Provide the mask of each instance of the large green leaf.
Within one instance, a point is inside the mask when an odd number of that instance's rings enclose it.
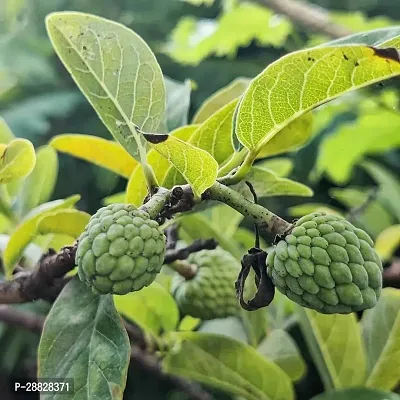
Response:
[[[167,102],[166,111],[166,124],[168,132],[188,124],[188,115],[190,107],[190,101],[192,85],[190,80],[186,80],[182,83],[169,78],[165,77],[166,95]]]
[[[178,307],[171,294],[159,284],[154,281],[150,286],[136,292],[132,292],[122,296],[114,295],[114,300],[116,308],[120,314],[138,324],[141,328],[150,332],[156,336],[163,332],[174,330],[178,324],[179,318],[179,312]]]
[[[316,168],[316,173],[319,175],[325,171],[334,182],[338,184],[344,184],[350,179],[353,168],[362,157],[367,154],[379,154],[389,149],[400,146],[400,138],[397,127],[400,126],[400,114],[387,110],[381,109],[375,114],[361,115],[356,121],[341,125],[334,135],[329,135],[325,139],[320,147]],[[337,162],[337,157],[340,152],[340,162]],[[377,140],[377,132],[379,132],[379,140]]]
[[[239,48],[249,46],[254,39],[259,45],[280,47],[284,44],[292,29],[291,23],[284,17],[277,19],[274,12],[260,5],[248,2],[242,2],[224,13],[215,21],[207,19],[197,20],[192,17],[185,17],[181,19],[172,33],[170,42],[167,48],[170,56],[181,63],[196,65],[209,56],[213,55],[220,56],[234,56]]]
[[[350,389],[342,390],[335,392],[330,392],[322,394],[312,398],[311,400],[400,400],[400,396],[394,393],[384,392],[383,391],[366,388],[352,388]]]
[[[15,229],[12,233],[9,241],[3,255],[4,266],[7,277],[11,277],[14,267],[21,257],[25,248],[35,237],[37,230],[37,224],[39,220],[50,212],[60,209],[71,208],[80,198],[79,194],[65,199],[42,204],[31,211],[25,218]]]
[[[363,332],[365,340],[368,357],[368,365],[369,375],[366,384],[367,386],[379,389],[388,390],[394,389],[400,381],[400,365],[399,361],[400,351],[400,290],[392,288],[385,288],[376,306],[372,309],[366,311],[363,316],[362,321]]]
[[[235,79],[228,85],[220,89],[202,103],[202,104],[193,117],[192,123],[196,124],[205,122],[210,116],[232,101],[238,98],[250,84],[251,80],[252,79],[240,77]]]
[[[53,193],[57,178],[58,172],[58,159],[56,151],[51,146],[41,146],[36,153],[36,164],[31,174],[24,181],[18,200],[18,209],[22,215],[37,206],[48,201]]]
[[[375,241],[375,248],[380,257],[383,261],[387,261],[391,259],[393,255],[396,250],[400,245],[400,224],[396,224],[398,225],[393,225],[380,232]]]
[[[231,136],[233,127],[233,117],[238,100],[234,100],[221,108],[200,125],[200,126],[194,133],[190,139],[190,142],[195,146],[205,150],[216,159],[217,163],[221,164],[225,161],[232,155],[234,151],[231,140]]]
[[[289,377],[275,364],[267,360],[254,349],[247,345],[224,336],[191,332],[169,334],[168,338],[171,346],[162,363],[163,369],[167,372],[183,376],[215,387],[250,400],[290,400],[294,398],[293,388]]]
[[[400,220],[400,183],[396,175],[381,165],[372,161],[364,161],[361,165],[369,174],[380,186],[380,196],[390,210],[396,217],[399,222]]]
[[[286,55],[270,65],[254,79],[245,93],[239,105],[235,124],[237,138],[243,145],[256,153],[281,130],[291,122],[310,110],[345,93],[400,74],[400,65],[397,51],[391,52],[384,49],[353,45],[349,46],[323,47],[303,50]]]
[[[292,338],[284,329],[276,329],[271,331],[263,342],[258,347],[258,351],[269,360],[274,362],[294,381],[298,381],[305,375],[307,367],[295,341]]]
[[[142,162],[145,156],[145,144],[135,125],[148,132],[157,132],[163,120],[166,106],[164,81],[160,67],[154,55],[146,43],[134,32],[120,24],[94,15],[72,12],[51,13],[46,19],[47,30],[55,50],[74,80],[116,140],[134,157]]]
[[[313,310],[298,307],[302,331],[311,352],[312,357],[317,367],[324,385],[326,389],[340,389],[360,385],[364,382],[366,369],[366,358],[362,339],[361,330],[357,321],[355,314],[333,314],[329,315],[321,314]]]
[[[163,142],[156,144],[152,144],[153,148],[162,155],[165,159],[169,161],[191,186],[195,194],[199,196],[216,181],[218,169],[218,162],[206,151],[196,147],[191,144],[171,135]]]
[[[72,378],[74,383],[74,393],[67,394],[42,394],[41,399],[61,399],[70,400],[78,398],[84,400],[100,399],[105,400],[122,400],[125,387],[130,356],[130,345],[128,336],[113,303],[112,295],[99,296],[95,294],[75,276],[67,285],[57,299],[47,317],[38,350],[38,378]]]
[[[233,317],[228,317],[226,318],[218,318],[202,322],[201,326],[196,330],[199,332],[209,334],[223,335],[224,336],[244,343],[248,343],[248,336],[244,326],[239,318]]]

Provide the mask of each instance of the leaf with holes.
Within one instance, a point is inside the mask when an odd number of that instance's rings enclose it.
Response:
[[[115,139],[138,161],[143,161],[145,154],[145,144],[135,125],[139,126],[143,131],[157,132],[164,119],[166,104],[164,79],[159,65],[154,55],[146,43],[133,31],[118,23],[93,15],[75,12],[58,12],[47,15],[46,24],[48,33],[57,54],[72,77]]]
[[[165,372],[182,376],[221,389],[238,396],[242,396],[249,400],[294,400],[294,392],[290,378],[275,364],[267,360],[250,346],[222,335],[191,332],[182,333],[172,333],[167,336],[170,348],[162,362],[162,366]]]
[[[338,389],[361,385],[364,383],[366,368],[366,357],[362,340],[361,329],[356,318],[355,314],[335,314],[329,315],[321,314],[313,310],[306,309],[298,306],[297,309],[300,319],[300,325],[307,344],[326,390],[333,389]]]
[[[157,336],[163,332],[175,330],[179,321],[179,312],[178,307],[174,299],[170,293],[158,283],[154,282],[149,286],[139,291],[126,294],[128,295],[119,296],[115,295],[114,300],[116,308],[120,314],[139,325],[143,329]]]
[[[366,386],[386,390],[391,390],[395,388],[400,381],[400,365],[399,361],[400,349],[400,290],[392,288],[384,288],[380,299],[374,308],[365,312],[362,319],[362,325],[368,357],[368,376]]]
[[[147,162],[152,168],[159,184],[164,187],[171,188],[176,184],[180,184],[185,182],[181,175],[168,160],[154,149],[150,149],[147,155]],[[136,206],[142,205],[144,199],[147,195],[148,191],[142,166],[138,164],[131,174],[127,185],[125,201]],[[189,125],[181,127],[170,133],[170,137],[174,136],[186,142],[197,128],[197,125]]]
[[[53,305],[45,323],[38,350],[38,378],[71,378],[74,382],[74,394],[62,396],[66,399],[78,398],[84,400],[98,399],[107,400],[122,400],[126,382],[131,350],[128,336],[124,327],[122,321],[115,308],[112,295],[99,296],[92,293],[84,283],[75,277],[65,287]],[[41,398],[47,400],[58,398],[57,394],[52,393],[46,394],[42,393]]]
[[[126,151],[118,142],[113,141],[90,135],[72,134],[64,134],[53,137],[49,144],[59,152],[65,153],[84,160],[96,165],[107,169],[123,177],[128,178],[134,169],[139,164]]]
[[[253,80],[241,99],[238,109],[235,124],[235,130],[238,140],[247,148],[257,153],[279,132],[290,123],[308,111],[347,92],[399,75],[400,71],[399,52],[393,48],[386,48],[388,44],[384,43],[378,47],[374,48],[359,45],[313,48],[290,53],[271,64]]]
[[[252,79],[240,77],[235,79],[228,85],[220,89],[207,99],[203,103],[197,111],[193,117],[192,123],[197,124],[205,122],[206,120],[223,107],[240,96],[249,85]]]
[[[167,139],[157,144],[152,144],[153,148],[170,162],[182,175],[189,184],[190,184],[195,195],[199,196],[216,181],[218,169],[218,162],[206,151],[196,147],[174,136],[169,136]]]

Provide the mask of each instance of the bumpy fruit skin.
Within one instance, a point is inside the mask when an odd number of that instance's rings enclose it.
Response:
[[[171,290],[183,315],[187,315],[204,320],[208,320],[237,315],[239,309],[235,289],[235,282],[240,271],[240,263],[228,252],[218,247],[213,250],[203,250],[192,254],[184,261],[190,264],[195,264],[198,268],[196,275],[191,279],[187,280],[178,274],[175,275],[172,281]]]
[[[129,204],[113,204],[98,210],[91,218],[84,231],[79,238],[76,256],[76,262],[80,279],[88,284],[95,293],[104,294],[110,293],[122,295],[133,291],[137,291],[151,284],[162,267],[165,255],[165,236],[159,227],[158,223],[150,218],[149,214]]]
[[[355,227],[349,222],[338,216],[321,213],[312,213],[301,218],[295,223],[295,227],[286,237],[278,242],[274,249],[267,257],[267,270],[276,287],[289,298],[302,306],[313,309],[325,314],[345,314],[374,307],[381,294],[382,284],[382,262],[373,247],[373,241],[364,231]]]

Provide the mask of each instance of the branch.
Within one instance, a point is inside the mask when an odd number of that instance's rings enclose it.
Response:
[[[135,362],[142,368],[148,372],[174,387],[177,390],[184,392],[189,400],[212,400],[211,396],[198,385],[180,377],[166,374],[162,370],[158,360],[141,349],[137,346],[133,346],[131,350],[131,360]],[[0,321],[14,326],[18,326],[40,334],[42,332],[45,318],[31,312],[21,311],[3,304],[0,308]],[[137,327],[130,325],[130,334],[134,333],[135,339],[139,336],[144,337],[143,332]]]
[[[218,244],[214,239],[198,239],[186,247],[180,249],[170,250],[166,252],[164,264],[169,264],[177,260],[185,260],[192,253],[198,252],[205,249],[212,250],[216,248]]]
[[[263,4],[278,13],[286,16],[295,23],[302,25],[310,29],[324,34],[334,39],[336,39],[350,35],[353,33],[345,27],[334,22],[330,18],[327,11],[314,5],[296,0],[256,0],[260,3]]]

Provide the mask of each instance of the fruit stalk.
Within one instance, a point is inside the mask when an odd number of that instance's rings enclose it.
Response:
[[[207,190],[203,196],[203,198],[222,202],[228,205],[246,217],[252,218],[254,222],[259,228],[275,235],[280,235],[288,233],[292,229],[293,225],[281,218],[264,207],[260,205],[252,203],[239,193],[218,182],[216,182]]]

